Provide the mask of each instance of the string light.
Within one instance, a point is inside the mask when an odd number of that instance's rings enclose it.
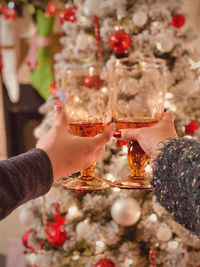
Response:
[[[176,249],[178,247],[179,243],[178,241],[172,241],[168,242],[168,247],[171,249]]]
[[[96,246],[101,247],[99,248],[103,248],[105,245],[106,244],[102,241],[96,241]]]
[[[157,220],[157,215],[153,213],[153,215],[152,213],[149,217],[149,220],[153,221],[151,222],[156,222]]]
[[[107,88],[106,87],[102,87],[101,90],[103,93],[107,93]]]
[[[77,260],[81,257],[79,255],[75,255],[71,258],[74,260]]]
[[[120,192],[122,190],[119,188],[113,188],[112,191],[115,192]]]

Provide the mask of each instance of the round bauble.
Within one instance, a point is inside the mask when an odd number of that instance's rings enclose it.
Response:
[[[175,28],[180,28],[184,26],[185,22],[185,17],[181,14],[177,14],[173,16],[171,21],[171,25]]]
[[[57,11],[58,13],[58,8],[56,3],[54,1],[50,1],[50,3],[49,1],[45,9],[45,14],[49,16],[53,16],[56,15]]]
[[[159,240],[163,242],[169,241],[171,239],[172,235],[172,233],[170,229],[166,226],[160,226],[160,228],[158,230],[156,234],[156,236],[158,239]]]
[[[111,215],[114,221],[120,225],[125,226],[130,226],[136,224],[139,219],[141,215],[141,209],[138,203],[135,199],[131,198],[128,198],[124,199],[119,199],[113,202],[111,209]]]
[[[131,38],[129,34],[122,30],[118,30],[118,31],[113,32],[109,38],[109,44],[112,50],[117,54],[123,54],[127,53],[131,45]]]
[[[159,35],[159,36],[157,40],[156,47],[160,52],[165,53],[171,52],[174,47],[174,45],[175,43],[173,38],[169,36],[163,34]]]
[[[109,259],[103,258],[105,259],[100,259],[95,265],[94,267],[115,267],[115,263]]]
[[[98,90],[101,86],[101,80],[99,76],[98,75],[95,75],[91,76],[86,76],[84,79],[84,85],[88,88],[92,89],[96,89]]]
[[[143,11],[139,11],[135,13],[134,13],[132,17],[132,18],[134,25],[136,25],[138,27],[143,27],[146,23],[148,18],[146,13]]]
[[[88,233],[90,229],[90,224],[88,220],[83,220],[85,221],[79,222],[76,226],[76,230],[77,238],[80,239],[85,238]]]
[[[67,235],[65,229],[61,227],[53,227],[52,229],[48,230],[45,231],[46,235],[47,233],[49,243],[53,246],[56,247],[61,247],[67,239]]]

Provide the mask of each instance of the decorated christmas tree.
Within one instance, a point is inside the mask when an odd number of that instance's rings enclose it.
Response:
[[[49,193],[44,197],[32,201],[26,204],[21,213],[21,220],[27,229],[23,241],[27,249],[27,258],[32,265],[40,267],[55,266],[117,267],[140,266],[200,266],[200,242],[197,236],[193,235],[176,222],[172,218],[156,201],[150,191],[124,190],[116,188],[93,192],[75,191],[64,188],[60,183],[56,183]],[[65,34],[60,41],[63,46],[63,50],[55,56],[54,74],[55,84],[51,85],[51,95],[39,110],[45,116],[42,124],[35,131],[35,136],[38,138],[52,126],[54,105],[62,98],[62,82],[63,74],[68,70],[79,68],[100,60],[106,68],[112,58],[130,56],[148,56],[152,58],[161,58],[165,63],[167,70],[168,91],[166,95],[165,108],[174,114],[177,133],[181,136],[199,138],[198,124],[200,119],[199,112],[199,70],[198,55],[189,51],[186,45],[195,38],[195,32],[191,29],[187,29],[187,16],[181,13],[182,0],[173,1],[169,0],[101,0],[76,0],[67,3],[58,16]],[[127,147],[113,139],[108,145],[104,158],[97,166],[96,171],[100,176],[112,181],[125,177],[129,172],[127,161]]]

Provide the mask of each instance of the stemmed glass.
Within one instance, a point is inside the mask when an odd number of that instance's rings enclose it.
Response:
[[[68,69],[63,76],[62,85],[63,89],[64,109],[67,115],[69,124],[68,127],[69,132],[74,135],[84,137],[92,137],[104,131],[108,126],[112,119],[111,106],[110,108],[108,89],[106,76],[103,68],[100,64],[96,64],[81,68]],[[95,164],[94,162],[90,167],[81,171],[81,175],[79,177],[66,180],[61,183],[69,189],[94,190],[106,189],[110,186],[110,182],[104,179],[93,176]]]
[[[148,127],[153,125],[161,119],[164,108],[164,102],[166,90],[166,76],[165,69],[161,60],[152,58],[139,58],[129,57],[131,58],[116,59],[110,64],[109,77],[109,85],[111,93],[111,101],[112,111],[116,126],[118,130],[122,129]],[[121,188],[144,189],[151,189],[149,181],[149,172],[145,172],[149,157],[142,149],[136,140],[131,140],[128,145],[128,163],[131,170],[131,175],[121,180],[115,182],[114,186]]]

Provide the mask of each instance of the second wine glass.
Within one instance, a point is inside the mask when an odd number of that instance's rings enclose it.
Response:
[[[107,81],[104,70],[101,65],[97,64],[98,65],[91,65],[87,67],[71,69],[66,71],[63,76],[62,86],[64,89],[63,93],[64,97],[64,107],[68,120],[68,129],[71,134],[83,137],[92,137],[104,131],[108,126],[112,119],[111,109],[109,103],[109,98],[107,86]],[[77,178],[74,178],[63,181],[63,185],[70,189],[95,190],[105,189],[110,186],[110,182],[104,179],[94,176],[93,171],[94,173],[95,162],[90,167],[81,171],[81,175]]]
[[[133,128],[149,127],[153,125],[161,119],[164,108],[164,103],[166,88],[166,84],[165,69],[161,60],[150,58],[139,58],[129,57],[131,58],[116,59],[110,66],[110,76],[109,80],[111,92],[111,101],[113,116],[118,130],[122,129]],[[145,171],[149,157],[142,149],[136,140],[131,140],[128,145],[128,163],[131,170],[131,175],[119,181],[117,181],[113,184],[117,187],[129,189],[129,188],[136,189],[151,189],[148,173]]]

